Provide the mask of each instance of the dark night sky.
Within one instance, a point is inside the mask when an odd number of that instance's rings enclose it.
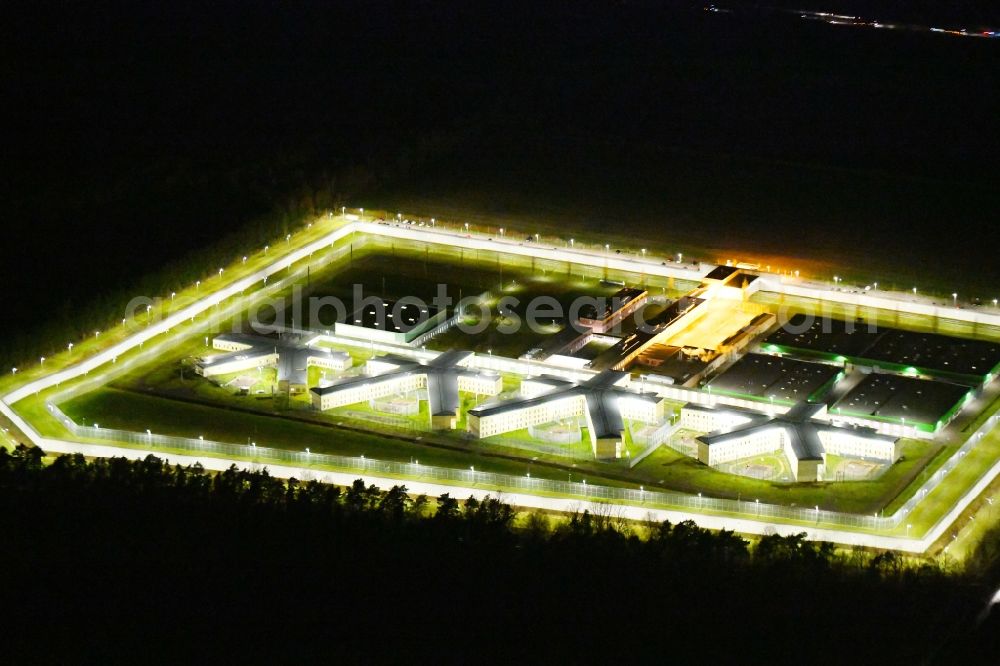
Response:
[[[622,198],[723,234],[794,238],[815,253],[863,243],[921,264],[940,260],[957,280],[971,275],[979,284],[1000,282],[992,251],[982,239],[996,221],[999,42],[832,28],[750,9],[729,17],[709,16],[682,3],[527,3],[519,10],[497,3],[148,3],[84,6],[29,4],[6,7],[3,72],[6,140],[0,273],[9,314],[29,321],[67,301],[121,286],[264,213],[318,175],[362,164],[377,176],[373,188],[352,194],[372,200],[425,189],[447,196],[456,182],[500,203],[524,194],[557,202],[579,196],[584,205],[611,207]],[[942,3],[881,3],[880,12],[934,14]],[[964,3],[959,20],[988,20],[989,3]],[[686,232],[646,222],[641,233],[655,237]]]

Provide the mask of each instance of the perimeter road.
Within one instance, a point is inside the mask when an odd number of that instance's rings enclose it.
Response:
[[[30,382],[0,398],[0,409],[35,445],[52,452],[78,452],[93,456],[122,456],[133,458],[160,453],[45,438],[10,407],[18,400],[97,369],[128,351],[242,292],[268,277],[356,232],[477,249],[497,251],[558,261],[593,264],[594,257],[600,257],[607,268],[697,281],[706,267],[664,262],[627,255],[611,255],[582,249],[558,248],[535,242],[525,243],[439,229],[413,228],[351,220],[347,215],[348,222],[322,237],[286,254],[260,270],[225,286],[158,322],[141,329],[123,341],[72,366]],[[1000,472],[999,462],[966,493],[923,539],[913,539],[758,521],[750,519],[707,515],[629,505],[615,505],[625,517],[641,520],[693,520],[707,528],[762,534],[767,530],[787,535],[805,531],[814,539],[916,552],[924,552]],[[788,284],[781,275],[763,275],[767,291],[799,294],[837,302],[885,307],[922,315],[939,316],[991,325],[1000,325],[1000,315],[931,305],[878,296],[848,294],[802,283]],[[407,482],[412,492],[434,495],[462,490],[479,497],[491,493],[487,490],[365,476],[365,481],[386,488]],[[504,494],[504,499],[520,506],[573,512],[585,504],[579,500],[551,498],[526,494]],[[317,471],[285,466],[269,466],[270,472],[281,477],[308,475],[330,483],[349,484],[359,476],[355,474]],[[209,469],[224,469],[233,464],[248,469],[253,466],[241,461],[175,455],[172,460],[180,465],[200,462]]]

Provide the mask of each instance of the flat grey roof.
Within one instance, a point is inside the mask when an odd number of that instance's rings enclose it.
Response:
[[[386,299],[380,299],[381,304],[370,303],[363,306],[350,315],[344,323],[375,330],[385,330],[399,332],[407,332],[421,325],[438,314],[439,310],[430,304],[419,305],[408,303],[403,303]]]
[[[593,304],[587,304],[580,308],[579,314],[579,318],[600,321],[610,318],[614,314],[628,305],[634,300],[646,293],[646,290],[633,287],[624,287],[610,297],[597,297],[598,303],[604,303],[604,307],[601,311]]]

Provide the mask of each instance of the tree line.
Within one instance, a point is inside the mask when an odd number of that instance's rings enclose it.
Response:
[[[281,646],[286,652],[365,660],[408,655],[415,661],[664,659],[784,663],[807,656],[815,663],[841,663],[850,654],[891,662],[947,662],[966,647],[987,587],[981,573],[948,570],[929,560],[909,560],[890,552],[845,551],[798,536],[767,535],[753,541],[729,531],[711,532],[690,522],[637,524],[599,507],[564,517],[519,512],[500,498],[415,497],[402,485],[383,491],[358,479],[348,487],[272,477],[264,470],[209,473],[200,466],[171,465],[153,456],[140,460],[63,455],[47,463],[39,448],[20,446],[11,452],[0,448],[0,521],[4,606],[23,626],[41,628],[59,640],[27,641],[28,633],[7,636],[8,645],[36,656],[57,656],[69,645],[77,655],[99,656],[217,650],[229,656],[247,650],[259,656]]]

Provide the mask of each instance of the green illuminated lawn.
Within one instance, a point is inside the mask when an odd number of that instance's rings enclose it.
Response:
[[[946,459],[955,446],[942,449],[923,441],[906,441],[903,459],[878,480],[841,483],[777,484],[717,472],[663,446],[630,471],[621,463],[599,463],[589,459],[589,440],[581,437],[580,458],[532,453],[499,441],[475,442],[463,436],[464,418],[460,420],[458,433],[413,433],[419,427],[399,429],[334,412],[322,414],[310,410],[307,396],[277,399],[268,395],[235,397],[232,390],[213,385],[182,366],[183,359],[206,351],[202,334],[185,337],[175,328],[176,345],[156,361],[115,380],[111,386],[94,390],[68,401],[62,408],[79,422],[119,428],[243,443],[249,441],[299,452],[308,446],[312,451],[406,462],[416,458],[423,464],[523,475],[529,468],[533,477],[566,480],[567,471],[594,484],[657,487],[714,496],[843,511],[870,513],[885,507],[887,514],[908,498],[921,480]],[[602,278],[649,284],[663,292],[686,287],[636,274],[608,272],[600,266],[569,265],[484,252],[478,256],[448,247],[374,238],[354,251],[353,258],[313,273],[311,280],[316,293],[341,293],[355,279],[380,291],[382,276],[401,270],[399,279],[386,277],[386,291],[408,288],[425,291],[442,275],[461,277],[453,281],[465,295],[499,287],[501,269],[511,292],[524,299],[547,290],[561,301],[583,293],[594,295],[612,293],[616,289],[600,284]],[[908,520],[916,534],[932,524],[1000,455],[1000,434],[994,431]],[[876,318],[881,324],[975,337],[1000,338],[1000,330],[990,326],[975,330],[951,320],[932,321],[891,312],[836,306],[825,311],[834,316]],[[484,334],[469,338],[450,332],[430,343],[431,348],[466,348],[513,356],[538,343],[538,335],[499,336],[494,321]],[[62,430],[46,413],[39,397],[20,402],[16,408],[45,434],[63,436]],[[798,312],[820,308],[810,299],[786,299],[783,303]],[[125,335],[114,333],[86,345],[91,351]],[[361,365],[371,354],[349,346],[356,365]],[[74,360],[75,355],[50,361],[53,369]],[[516,379],[504,377],[504,390],[516,388]],[[462,414],[476,398],[463,395]],[[186,293],[177,305],[189,303],[196,296]],[[318,382],[319,370],[312,369],[309,381]],[[412,420],[426,421],[426,408]],[[264,259],[255,256],[250,265],[261,266]],[[364,405],[350,408],[354,411],[372,411]],[[765,294],[754,298],[769,303]],[[269,382],[262,372],[261,386]],[[353,428],[383,432],[361,432]]]
[[[916,526],[930,523],[938,516],[952,507],[970,485],[974,484],[1000,457],[1000,429],[994,429],[984,437],[981,441],[949,475],[948,483],[942,483],[917,505],[907,522]]]
[[[845,512],[872,513],[881,509],[904,488],[925,463],[934,448],[932,444],[917,440],[906,440],[904,444],[904,459],[892,467],[879,479],[870,481],[800,483],[788,484],[768,482],[722,472],[711,468],[666,446],[662,446],[638,464],[633,470],[647,478],[654,479],[673,489],[689,493],[703,492],[709,496],[760,500],[789,506],[810,507],[817,505],[824,509]]]
[[[364,404],[324,413],[311,411],[307,395],[283,398],[239,396],[183,369],[182,359],[205,351],[204,339],[188,340],[156,363],[114,380],[111,387],[72,400],[64,407],[70,415],[111,427],[185,435],[240,443],[248,440],[282,448],[359,455],[356,434],[332,428],[338,423],[396,437],[422,437],[427,441],[402,444],[389,437],[383,449],[379,435],[364,432],[366,455],[404,462],[415,456],[428,463],[461,468],[484,463],[469,462],[489,452],[527,461],[533,459],[576,468],[597,482],[630,483],[722,497],[750,497],[765,502],[867,513],[879,510],[903,494],[908,483],[932,457],[934,447],[924,442],[907,442],[903,459],[878,480],[843,483],[797,484],[772,483],[718,472],[662,446],[630,470],[623,462],[601,463],[592,460],[589,444],[582,438],[578,449],[558,456],[548,449],[533,451],[524,447],[523,440],[505,442],[503,436],[479,443],[464,436],[464,413],[475,397],[465,396],[457,433],[425,433],[426,414],[405,417],[406,425],[394,425]],[[385,241],[355,250],[340,274],[334,269],[317,272],[310,281],[316,293],[345,295],[346,285],[354,281],[381,286],[381,277],[397,267],[402,271],[401,283],[386,278],[386,291],[404,288],[409,282],[426,291],[439,273],[451,276],[458,271],[444,269],[441,262],[455,261],[456,250]],[[523,298],[548,291],[562,301],[583,293],[608,294],[616,289],[598,282],[603,273],[594,267],[534,266],[542,275],[523,275],[531,266],[530,259],[519,258],[520,264],[504,264],[505,278],[511,277],[511,292]],[[463,291],[480,289],[497,264],[486,258],[465,257],[460,286]],[[478,347],[494,344],[488,333],[470,341],[454,329],[431,342],[430,347]],[[356,347],[346,347],[359,366],[371,355]],[[514,339],[511,349],[532,344],[530,337],[500,336]],[[453,449],[446,454],[427,445],[432,439]],[[577,270],[597,272],[597,277],[574,277]],[[517,379],[505,377],[505,390],[516,388]],[[632,455],[638,455],[642,447],[631,446]],[[383,254],[385,244],[392,246],[388,257]],[[505,463],[523,467],[527,462]],[[312,371],[312,382],[320,377]]]
[[[811,507],[817,504],[826,509],[867,513],[881,509],[912,477],[929,453],[932,445],[918,441],[907,442],[904,448],[906,459],[894,466],[879,480],[842,483],[792,484],[770,483],[719,472],[663,446],[629,470],[621,463],[602,463],[591,460],[589,442],[584,436],[570,456],[527,450],[518,441],[516,446],[505,440],[527,433],[513,433],[480,442],[463,437],[461,431],[450,433],[411,432],[391,427],[380,428],[384,433],[424,440],[404,443],[367,433],[356,433],[333,427],[337,423],[369,430],[380,429],[374,422],[348,418],[336,410],[331,413],[317,413],[294,401],[288,410],[274,410],[272,399],[259,400],[252,397],[230,398],[230,404],[200,404],[145,395],[133,390],[104,388],[73,399],[62,407],[76,421],[141,432],[148,428],[159,433],[237,443],[255,441],[260,445],[301,451],[307,446],[316,452],[366,456],[406,462],[413,456],[424,462],[463,469],[473,464],[487,472],[511,468],[525,469],[530,459],[574,467],[594,482],[615,485],[624,482],[691,493],[702,492],[710,496],[759,499],[763,502]],[[507,462],[498,469],[487,467],[490,453],[521,459],[525,462]],[[453,449],[446,452],[429,444],[437,442]],[[343,410],[368,410],[366,405],[355,405]]]

